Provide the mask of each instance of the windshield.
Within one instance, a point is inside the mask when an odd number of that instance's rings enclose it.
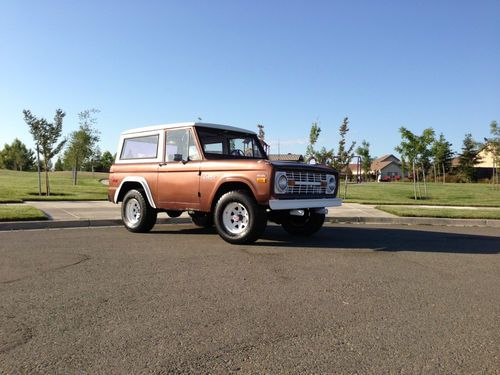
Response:
[[[209,159],[238,159],[247,158],[260,159],[267,158],[260,142],[255,134],[242,133],[220,129],[199,127],[196,127],[201,145],[206,158]]]

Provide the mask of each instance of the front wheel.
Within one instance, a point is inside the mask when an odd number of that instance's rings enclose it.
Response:
[[[253,198],[247,193],[243,191],[231,191],[221,196],[216,205],[214,217],[216,229],[219,234],[225,241],[235,244],[247,244],[255,242],[261,236],[265,229],[267,224],[267,217],[265,209],[257,204]]]
[[[313,212],[310,210],[305,210],[304,216],[295,216],[289,215],[282,220],[282,225],[285,230],[289,233],[293,235],[302,236],[309,236],[315,233],[320,230],[324,222],[325,218],[325,214],[320,214]]]
[[[138,190],[129,190],[126,194],[123,200],[121,210],[122,219],[126,229],[132,232],[137,232],[142,233],[150,231],[156,223],[157,215],[157,211],[152,207],[149,204],[145,197],[143,192]]]

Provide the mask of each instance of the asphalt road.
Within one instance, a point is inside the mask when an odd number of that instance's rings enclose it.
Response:
[[[103,374],[143,373],[368,374],[414,374],[418,373],[469,374],[498,374],[500,370],[500,236],[498,228],[388,227],[355,225],[327,226],[312,239],[292,239],[278,227],[269,227],[264,238],[252,246],[230,246],[212,232],[185,225],[162,225],[149,234],[131,234],[121,228],[47,230],[0,233],[0,373]]]

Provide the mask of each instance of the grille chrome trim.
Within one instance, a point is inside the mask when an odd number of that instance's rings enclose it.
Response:
[[[312,172],[298,171],[286,171],[286,176],[289,180],[289,184],[287,194],[327,194],[326,188],[327,174],[325,173]]]

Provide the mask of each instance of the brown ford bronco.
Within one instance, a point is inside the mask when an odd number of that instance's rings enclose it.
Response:
[[[327,212],[326,207],[338,206],[342,203],[337,197],[338,173],[329,167],[299,163],[269,161],[260,141],[254,132],[230,126],[204,123],[179,123],[140,128],[127,131],[121,134],[116,160],[110,171],[108,198],[115,203],[122,202],[121,213],[125,227],[131,232],[146,232],[152,229],[156,221],[158,212],[165,212],[171,217],[177,217],[187,210],[195,225],[203,227],[215,226],[219,234],[225,241],[238,244],[251,243],[258,239],[265,229],[268,220],[281,224],[286,231],[295,235],[311,235],[322,227]]]

